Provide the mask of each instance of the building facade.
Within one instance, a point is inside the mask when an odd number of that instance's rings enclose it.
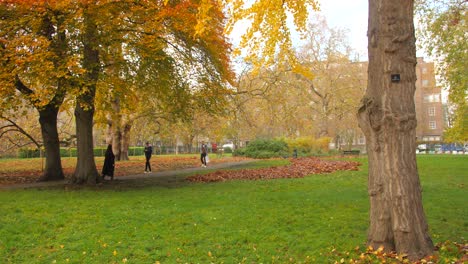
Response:
[[[417,122],[416,135],[418,144],[440,144],[443,140],[443,132],[446,125],[445,112],[445,108],[442,99],[441,87],[436,85],[435,68],[433,62],[425,62],[423,58],[417,58],[416,72],[417,78],[416,85],[416,89],[414,97]],[[364,152],[365,150],[365,138],[361,131],[354,131],[353,141],[344,142],[344,140],[340,142],[340,148],[345,148],[359,149]],[[362,62],[363,67],[367,72],[368,62]],[[367,79],[367,74],[363,74],[363,78]]]
[[[444,117],[444,108],[442,98],[441,87],[436,85],[434,62],[425,62],[422,58],[418,58],[418,62],[416,68],[417,79],[416,83],[415,102],[417,121],[416,135],[418,143],[424,143],[433,144],[442,142],[443,138],[442,137],[445,126]]]

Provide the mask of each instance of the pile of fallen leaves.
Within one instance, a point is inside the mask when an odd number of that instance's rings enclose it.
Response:
[[[216,182],[230,180],[253,180],[266,179],[289,178],[302,178],[308,175],[329,173],[340,170],[356,171],[361,163],[349,161],[342,161],[324,160],[313,157],[304,158],[291,159],[291,164],[286,166],[282,166],[259,169],[245,169],[233,171],[218,171],[202,175],[200,174],[188,177],[187,180],[194,182]]]

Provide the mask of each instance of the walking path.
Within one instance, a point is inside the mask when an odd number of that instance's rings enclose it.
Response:
[[[150,173],[146,173],[131,175],[124,176],[114,177],[114,181],[122,181],[140,179],[157,179],[172,178],[179,175],[191,174],[208,170],[226,169],[233,168],[255,161],[253,160],[242,160],[244,161],[232,162],[220,163],[209,166],[207,168],[199,167],[195,167],[184,169],[166,171],[162,171]],[[5,190],[24,189],[35,188],[52,187],[63,186],[69,184],[69,180],[60,180],[61,181],[27,183],[25,184],[19,184],[0,186],[0,191]]]

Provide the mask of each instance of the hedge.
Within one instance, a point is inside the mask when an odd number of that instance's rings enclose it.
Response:
[[[18,154],[18,158],[37,158],[41,156],[39,150],[35,148],[20,148]],[[60,148],[60,156],[63,157],[77,157],[77,149],[75,148]],[[129,147],[128,155],[131,156],[139,156],[144,155],[144,147]],[[93,151],[95,157],[101,157],[105,156],[105,153],[107,149],[107,147],[96,147]]]

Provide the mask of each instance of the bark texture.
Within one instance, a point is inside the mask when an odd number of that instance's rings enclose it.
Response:
[[[45,168],[43,174],[40,179],[40,181],[47,181],[60,180],[64,179],[63,169],[61,164],[60,149],[59,137],[58,133],[57,124],[58,106],[48,105],[43,109],[39,111],[40,118],[39,119],[44,148],[45,148]]]
[[[99,77],[100,67],[99,54],[96,39],[98,35],[97,27],[91,15],[85,11],[84,16],[83,54],[83,67],[86,71],[85,83],[77,97],[77,102],[75,110],[77,141],[77,164],[75,172],[73,176],[72,181],[79,184],[85,183],[90,184],[95,184],[102,179],[99,175],[95,164],[93,148],[93,131],[94,101],[96,90],[96,84]]]
[[[94,160],[92,128],[93,128],[93,118],[94,110],[89,109],[85,108],[78,103],[75,109],[76,126],[77,142],[77,163],[75,171],[72,180],[73,183],[82,184],[96,184],[100,179],[99,174],[96,168],[95,160]]]
[[[415,70],[416,58],[415,38],[413,20],[413,1],[401,0],[397,1],[375,0],[369,0],[369,7],[368,50],[369,54],[368,87],[358,113],[359,125],[366,136],[369,161],[369,169],[368,188],[370,199],[370,227],[368,233],[368,245],[376,248],[383,246],[386,251],[396,251],[407,255],[412,259],[418,259],[431,254],[434,247],[428,232],[428,227],[423,208],[421,190],[416,162],[416,117],[414,101],[416,74]],[[392,75],[400,75],[400,81],[392,81]]]

